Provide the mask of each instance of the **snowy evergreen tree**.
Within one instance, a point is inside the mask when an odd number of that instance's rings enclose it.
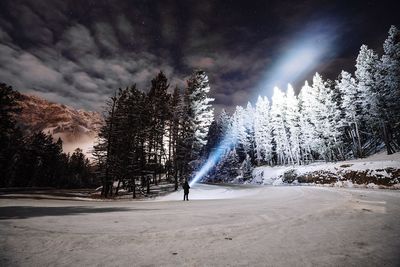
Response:
[[[335,153],[340,145],[339,136],[340,138],[340,129],[342,126],[340,123],[340,113],[334,100],[334,92],[330,87],[329,83],[325,82],[321,76],[317,72],[313,79],[313,89],[317,94],[317,98],[314,121],[315,129],[318,137],[317,150],[318,154],[326,161],[330,161],[338,158],[340,153]]]
[[[252,173],[253,169],[250,156],[247,154],[245,159],[243,161],[240,168],[241,178],[242,176],[243,181],[247,181],[252,179]]]
[[[285,120],[286,112],[286,106],[285,102],[286,100],[285,95],[278,87],[274,87],[274,93],[272,98],[271,115],[271,125],[273,133],[273,138],[276,145],[275,151],[277,158],[277,164],[284,164],[293,162],[292,156],[290,152],[290,145],[289,136],[286,130],[285,124],[286,124]]]
[[[259,166],[263,161],[271,165],[272,165],[272,128],[270,122],[270,106],[268,98],[259,96],[256,105],[254,123],[255,140],[256,158]]]
[[[324,104],[327,97],[327,93],[328,89],[325,83],[320,75],[316,73],[313,78],[313,82],[312,86],[313,90],[316,94],[316,98],[314,104],[313,124],[315,125],[315,132],[317,137],[318,137],[314,145],[315,150],[319,155],[323,156],[325,160],[327,160],[328,154],[328,141],[326,138],[327,133],[325,132],[326,124],[326,119],[328,115],[327,112],[327,108]]]
[[[363,110],[364,119],[366,123],[366,130],[368,131],[377,138],[383,140],[387,149],[387,153],[390,154],[394,152],[391,142],[392,143],[390,131],[388,126],[389,120],[389,111],[387,105],[389,103],[388,98],[389,93],[385,82],[385,68],[383,62],[378,60],[378,55],[371,49],[364,45],[362,45],[357,60],[355,73],[362,96]]]
[[[344,112],[344,123],[347,124],[349,130],[349,134],[352,140],[353,148],[354,146],[355,155],[359,157],[363,157],[363,152],[361,143],[360,126],[362,111],[361,109],[362,105],[360,97],[361,93],[355,79],[353,78],[351,74],[345,71],[342,71],[336,84],[337,88],[341,92],[342,96],[342,101],[341,105]]]
[[[377,105],[376,100],[376,81],[378,61],[378,56],[372,49],[368,49],[367,45],[362,45],[356,61],[356,67],[355,76],[357,80],[358,84],[358,89],[360,92],[360,99],[362,110],[362,116],[364,121],[370,124],[375,124],[374,118],[378,117]]]
[[[313,90],[313,88],[309,86],[308,82],[306,81],[299,94],[299,105],[300,117],[299,121],[300,129],[300,145],[303,163],[304,162],[306,163],[314,160],[313,151],[317,147],[318,139],[315,129],[315,125],[316,117],[315,119],[316,112],[315,110],[317,106],[316,99],[317,101],[317,92]]]
[[[244,123],[245,115],[245,110],[242,106],[237,106],[235,111],[232,117],[232,140],[235,145],[237,149],[238,154],[244,154],[244,157],[250,149],[250,145],[248,142],[249,139],[247,134],[245,122]]]
[[[400,106],[397,100],[400,99],[400,32],[396,27],[392,25],[389,30],[389,34],[383,45],[384,53],[381,59],[378,77],[378,86],[382,92],[381,94],[383,99],[381,109],[383,109],[383,113],[385,126],[383,135],[386,135],[388,144],[392,138],[392,132],[395,136],[395,141],[394,146],[398,149],[400,145]],[[388,152],[394,152],[394,149],[389,146]]]
[[[228,132],[231,128],[231,119],[224,110],[222,110],[218,117],[212,123],[209,129],[206,146],[204,148],[204,155],[207,156],[218,146],[222,146],[221,142],[225,139],[228,134]]]
[[[194,72],[191,76],[187,82],[187,90],[189,95],[191,114],[193,122],[194,128],[194,139],[192,151],[194,155],[199,155],[203,147],[207,142],[206,138],[208,133],[209,128],[213,120],[214,112],[211,103],[214,99],[208,97],[210,89],[208,78],[204,71],[199,70]]]
[[[286,127],[289,134],[290,149],[290,153],[292,157],[292,163],[300,164],[301,155],[300,150],[300,122],[299,105],[297,97],[295,96],[293,87],[289,83],[286,95]]]
[[[246,136],[247,140],[245,142],[247,145],[246,153],[248,153],[252,161],[255,159],[255,137],[254,124],[255,118],[254,113],[255,115],[255,110],[249,101],[248,103],[245,110],[244,111],[244,119],[243,117],[245,132],[246,130]]]

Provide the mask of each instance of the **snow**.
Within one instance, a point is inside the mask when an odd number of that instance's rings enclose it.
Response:
[[[191,189],[189,202],[180,200],[181,192],[176,194],[179,200],[158,199],[149,201],[116,201],[96,202],[19,199],[0,198],[0,266],[195,266],[397,266],[400,261],[400,226],[399,222],[400,206],[400,191],[292,186],[277,187],[265,186],[252,187],[246,186],[226,187],[220,186],[202,185]],[[230,198],[223,198],[226,193]]]
[[[233,185],[231,186],[219,186],[203,184],[196,184],[191,187],[189,195],[189,200],[192,199],[200,200],[201,199],[223,199],[242,198],[247,196],[252,195],[259,191],[253,187],[241,187]],[[179,191],[172,193],[168,195],[157,198],[156,200],[159,201],[182,200],[183,196],[183,191],[179,189]]]
[[[333,163],[317,162],[307,165],[275,166],[277,167],[264,166],[253,169],[253,176],[254,178],[251,183],[270,185],[280,185],[282,182],[280,178],[286,171],[294,169],[297,175],[301,175],[322,170],[338,175],[350,171],[368,171],[368,174],[372,176],[385,177],[391,177],[389,173],[387,173],[385,169],[389,168],[400,169],[400,152],[389,155],[383,152],[364,159],[349,160]],[[345,186],[346,184],[337,183],[339,187],[341,185]]]

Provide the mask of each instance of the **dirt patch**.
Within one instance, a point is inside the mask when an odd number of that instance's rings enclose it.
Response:
[[[378,186],[390,187],[400,183],[400,169],[390,168],[385,169],[367,170],[362,171],[350,170],[345,170],[334,173],[329,171],[321,170],[299,175],[293,170],[284,173],[282,177],[283,182],[290,184],[297,180],[298,183],[330,184],[333,184],[337,182],[350,181],[354,184],[363,185],[374,184]]]
[[[348,180],[355,184],[366,184],[373,183],[377,185],[391,186],[395,184],[400,183],[399,182],[396,176],[390,175],[384,176],[383,174],[379,174],[379,169],[374,172],[368,170],[366,171],[348,171],[344,173],[343,174],[343,179],[340,180]],[[400,171],[400,170],[392,170],[397,173]]]
[[[314,171],[316,172],[309,173],[302,175],[298,176],[297,181],[300,183],[306,183],[325,184],[329,184],[334,183],[338,181],[340,177],[333,173],[328,171]]]

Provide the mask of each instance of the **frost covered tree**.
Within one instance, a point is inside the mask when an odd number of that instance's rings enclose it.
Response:
[[[243,161],[241,165],[240,170],[241,176],[243,181],[247,181],[252,179],[252,173],[253,169],[251,161],[251,159],[250,155],[247,154],[245,159]]]
[[[327,109],[324,103],[327,97],[327,93],[328,89],[325,83],[320,75],[316,73],[313,78],[312,88],[316,95],[316,98],[314,104],[313,124],[315,125],[315,131],[318,138],[317,139],[314,146],[319,155],[323,155],[325,160],[327,158],[328,150],[328,141],[326,138],[327,133],[326,132],[326,127]]]
[[[269,163],[271,166],[272,162],[272,128],[270,122],[270,104],[268,98],[259,96],[256,105],[254,119],[255,146],[256,152],[256,157],[258,165],[259,165],[263,162]]]
[[[352,140],[353,145],[355,153],[358,157],[363,157],[363,151],[361,143],[360,126],[362,112],[361,107],[362,106],[361,99],[361,93],[355,79],[353,78],[351,74],[345,71],[342,71],[336,84],[337,89],[341,92],[342,97],[342,101],[341,106],[344,114],[344,123],[347,124],[349,130],[349,134]]]
[[[246,111],[243,107],[239,106],[237,106],[233,115],[232,116],[232,139],[237,149],[238,154],[245,155],[250,151],[251,145],[249,142],[250,138],[249,138],[247,129],[246,128],[245,118],[246,116]]]
[[[359,54],[357,58],[355,75],[358,81],[359,90],[361,91],[361,97],[363,108],[363,112],[366,128],[370,133],[370,135],[374,135],[375,137],[383,140],[387,149],[388,155],[394,152],[393,148],[392,148],[390,135],[388,129],[388,120],[389,116],[387,107],[388,99],[387,101],[388,90],[385,86],[384,78],[382,79],[383,70],[384,68],[378,58],[378,56],[372,49],[368,49],[367,45],[362,45]],[[381,132],[381,137],[377,136],[376,132]]]
[[[204,71],[198,70],[193,73],[187,82],[187,86],[188,96],[190,103],[190,107],[191,111],[190,114],[192,117],[194,129],[194,139],[192,149],[192,153],[195,155],[199,155],[203,147],[207,142],[207,136],[209,128],[213,120],[214,110],[211,104],[211,102],[215,99],[207,97],[210,91],[210,87],[208,77]]]
[[[315,130],[318,137],[318,141],[316,145],[318,154],[322,156],[324,160],[329,161],[339,158],[342,153],[337,153],[340,147],[340,128],[342,127],[340,119],[340,111],[338,109],[334,99],[334,93],[329,83],[324,81],[321,75],[316,73],[313,79],[313,90],[317,93],[315,115],[314,120]]]
[[[381,93],[382,103],[379,107],[381,111],[383,119],[382,123],[384,127],[382,127],[384,137],[389,144],[388,153],[394,152],[390,143],[392,140],[392,133],[394,133],[396,142],[394,145],[399,148],[400,144],[400,106],[397,100],[400,99],[400,32],[396,27],[392,25],[389,30],[388,36],[383,45],[384,51],[379,66],[380,66],[378,76],[378,88],[380,88]]]
[[[273,136],[273,139],[275,143],[275,151],[277,158],[277,164],[284,164],[293,162],[293,158],[290,152],[290,143],[288,134],[285,127],[286,105],[285,103],[286,99],[285,94],[277,87],[274,88],[274,93],[272,97],[271,116],[271,124]]]
[[[289,83],[286,95],[286,125],[287,131],[289,135],[290,149],[290,153],[292,157],[292,163],[300,164],[301,155],[300,154],[300,124],[299,105],[297,97],[295,95],[293,87]]]
[[[376,81],[378,61],[378,56],[373,50],[368,48],[366,45],[362,45],[359,52],[356,62],[356,67],[355,76],[357,80],[358,89],[360,92],[360,101],[361,103],[363,120],[368,123],[374,123],[374,119],[377,115],[376,90]]]
[[[246,142],[248,146],[248,153],[252,161],[254,160],[255,156],[255,141],[254,122],[254,118],[255,110],[251,104],[252,103],[248,102],[244,113],[244,125],[246,133],[246,138],[247,138]]]
[[[306,163],[314,160],[313,151],[316,147],[318,142],[318,138],[315,130],[316,112],[315,110],[317,106],[317,93],[306,81],[300,92],[298,98],[299,102],[300,120],[299,118],[300,132],[300,146],[302,158],[302,161]]]
[[[225,144],[220,144],[227,138],[228,132],[231,128],[231,119],[227,114],[225,110],[222,110],[220,114],[218,116],[212,123],[209,129],[209,131],[207,137],[207,143],[205,147],[204,148],[204,156],[208,156],[216,148]]]

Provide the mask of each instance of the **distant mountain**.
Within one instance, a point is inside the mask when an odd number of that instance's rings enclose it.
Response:
[[[23,95],[20,101],[20,105],[22,108],[22,112],[16,118],[19,126],[28,134],[37,131],[42,131],[46,133],[50,133],[54,139],[58,139],[60,137],[63,141],[63,148],[64,152],[72,152],[78,147],[83,149],[84,153],[89,154],[92,148],[99,129],[104,122],[102,116],[97,112],[86,111],[81,109],[77,110],[71,107],[61,104],[53,103],[36,96],[27,95]]]

